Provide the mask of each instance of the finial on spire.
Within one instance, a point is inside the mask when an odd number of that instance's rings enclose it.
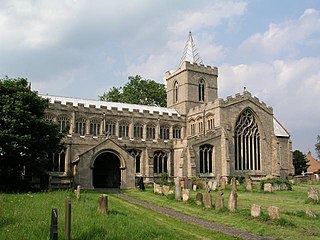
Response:
[[[198,51],[196,48],[195,44],[194,44],[191,31],[189,33],[188,39],[185,46],[184,50],[183,55],[180,61],[179,68],[180,68],[185,61],[187,61],[191,63],[194,63],[203,64],[202,60]]]

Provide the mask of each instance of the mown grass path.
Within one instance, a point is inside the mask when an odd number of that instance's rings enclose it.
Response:
[[[188,215],[178,212],[168,208],[158,206],[154,204],[140,200],[130,196],[123,194],[119,194],[118,197],[122,199],[126,200],[130,202],[144,207],[152,210],[166,215],[185,222],[199,226],[203,228],[224,233],[232,236],[244,239],[253,240],[262,240],[273,239],[269,237],[266,237],[256,236],[250,233],[246,232],[230,227],[224,225],[201,219]]]

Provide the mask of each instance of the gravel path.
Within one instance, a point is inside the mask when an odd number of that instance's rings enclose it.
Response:
[[[117,196],[132,203],[145,207],[154,211],[158,212],[185,222],[211,230],[224,233],[233,236],[238,237],[243,239],[254,240],[271,240],[272,238],[271,237],[267,237],[257,236],[250,233],[220,224],[190,216],[174,210],[163,207],[158,206],[135,198],[124,194],[119,194]]]

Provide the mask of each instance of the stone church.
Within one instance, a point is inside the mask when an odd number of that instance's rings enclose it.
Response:
[[[157,181],[165,173],[170,177],[197,177],[205,179],[249,174],[252,178],[275,177],[286,177],[294,173],[293,167],[290,135],[273,114],[273,109],[246,91],[236,94],[225,99],[218,98],[218,68],[204,65],[196,49],[190,32],[179,67],[175,72],[166,72],[167,94],[167,108],[160,107],[101,101],[45,95],[39,95],[44,98],[49,98],[50,103],[45,115],[46,121],[55,121],[59,123],[61,131],[67,131],[64,150],[53,155],[53,169],[49,172],[51,184],[60,187],[72,184],[79,185],[84,189],[105,188],[119,188],[123,189],[135,187],[136,179],[143,176],[145,182]]]

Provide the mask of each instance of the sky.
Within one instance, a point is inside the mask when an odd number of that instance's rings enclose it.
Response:
[[[305,153],[311,151],[316,158],[314,147],[320,130],[320,0],[238,0],[199,0],[195,1],[179,0],[119,0],[115,1],[93,0],[62,0],[58,1],[46,0],[0,0],[0,78],[7,76],[11,78],[25,77],[32,83],[32,89],[44,94],[95,99],[114,86],[123,86],[127,81],[128,76],[138,75],[164,84],[164,72],[177,69],[190,30],[204,64],[217,67],[219,71],[218,86],[220,99],[243,91],[244,87],[255,96],[273,108],[274,114],[291,135],[293,150],[297,149]]]

